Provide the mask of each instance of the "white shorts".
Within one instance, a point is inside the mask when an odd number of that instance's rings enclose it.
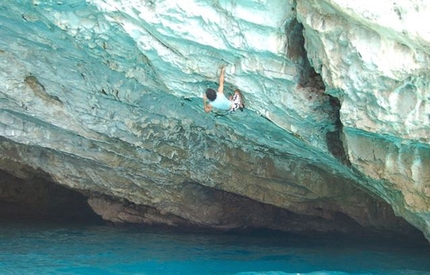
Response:
[[[233,97],[233,101],[232,99],[233,104],[232,109],[231,107],[230,112],[236,111],[236,110],[240,108],[241,104],[241,98],[239,94],[237,93],[235,93]]]

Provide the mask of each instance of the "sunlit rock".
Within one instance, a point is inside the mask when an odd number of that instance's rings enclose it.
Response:
[[[333,1],[297,1],[297,16],[304,26],[305,43],[309,58],[315,68],[322,76],[327,86],[326,92],[341,99],[340,118],[344,127],[344,145],[352,166],[376,181],[362,184],[391,204],[397,213],[429,234],[430,184],[430,95],[429,91],[430,75],[428,70],[430,63],[430,30],[425,27],[430,7],[425,1],[381,1],[376,5],[370,2]]]
[[[0,4],[0,135],[1,169],[21,178],[18,167],[24,165],[47,174],[57,183],[82,192],[95,212],[109,221],[223,229],[255,227],[294,231],[319,231],[358,232],[362,230],[389,230],[406,233],[411,230],[393,211],[425,233],[429,233],[429,102],[427,69],[428,35],[426,28],[415,29],[412,23],[396,25],[382,19],[386,10],[336,1],[160,1],[136,1],[76,0],[72,1],[33,1],[20,4],[10,1]],[[203,112],[201,95],[207,87],[217,88],[220,67],[226,65],[226,89],[228,94],[238,87],[246,97],[245,112],[207,114]],[[409,22],[426,9],[415,11],[412,6],[397,6],[390,12],[392,23],[396,14],[409,15],[398,20]]]

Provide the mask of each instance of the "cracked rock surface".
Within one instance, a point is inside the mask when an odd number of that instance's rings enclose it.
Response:
[[[430,102],[428,69],[430,37],[429,30],[411,21],[430,11],[422,0],[402,4],[388,0],[375,7],[370,1],[355,4],[340,0],[251,1],[139,1],[73,0],[69,1],[2,1],[0,8],[0,171],[24,182],[35,176],[83,193],[93,211],[104,219],[118,223],[136,223],[219,229],[264,228],[288,231],[359,232],[381,230],[408,234],[417,228],[430,238],[430,148],[429,144]],[[221,65],[226,65],[226,93],[240,88],[246,99],[246,110],[229,114],[219,112],[204,114],[201,96],[208,86],[216,89]],[[0,201],[11,201],[14,192],[5,191],[1,197]],[[6,179],[1,184],[16,184]]]

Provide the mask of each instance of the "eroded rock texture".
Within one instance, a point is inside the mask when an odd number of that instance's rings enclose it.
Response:
[[[342,103],[340,117],[344,127],[344,143],[349,159],[355,168],[368,177],[376,180],[364,185],[393,206],[395,212],[426,232],[429,238],[430,182],[430,161],[429,131],[430,119],[429,75],[430,31],[424,27],[427,16],[430,12],[428,4],[424,1],[383,1],[375,5],[371,3],[354,3],[347,1],[336,0],[332,1],[297,1],[297,14],[305,29],[304,34],[309,57],[318,72],[320,72],[328,88],[326,92],[340,98]]]
[[[371,230],[388,230],[409,234],[412,229],[397,214],[425,233],[429,233],[429,100],[427,71],[428,32],[408,26],[400,30],[382,21],[383,11],[337,1],[181,1],[35,1],[18,4],[10,0],[0,4],[0,103],[1,169],[16,175],[15,167],[27,166],[44,173],[56,183],[81,192],[97,214],[109,221],[222,229],[255,227],[292,231],[355,232]],[[201,95],[207,87],[216,87],[220,65],[226,65],[226,88],[228,93],[237,87],[245,94],[247,107],[244,112],[204,114]],[[400,13],[409,12],[411,17],[426,11],[425,5],[413,10],[412,5],[398,8]],[[383,3],[394,7],[394,0]]]

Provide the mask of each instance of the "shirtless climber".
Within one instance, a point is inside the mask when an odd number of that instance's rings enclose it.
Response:
[[[218,92],[210,88],[207,89],[205,94],[203,95],[204,107],[205,112],[210,112],[214,108],[222,110],[228,110],[229,112],[233,112],[239,109],[243,111],[244,106],[242,93],[237,88],[234,92],[234,95],[227,98],[224,94],[224,79],[225,67],[222,67],[219,82]]]

